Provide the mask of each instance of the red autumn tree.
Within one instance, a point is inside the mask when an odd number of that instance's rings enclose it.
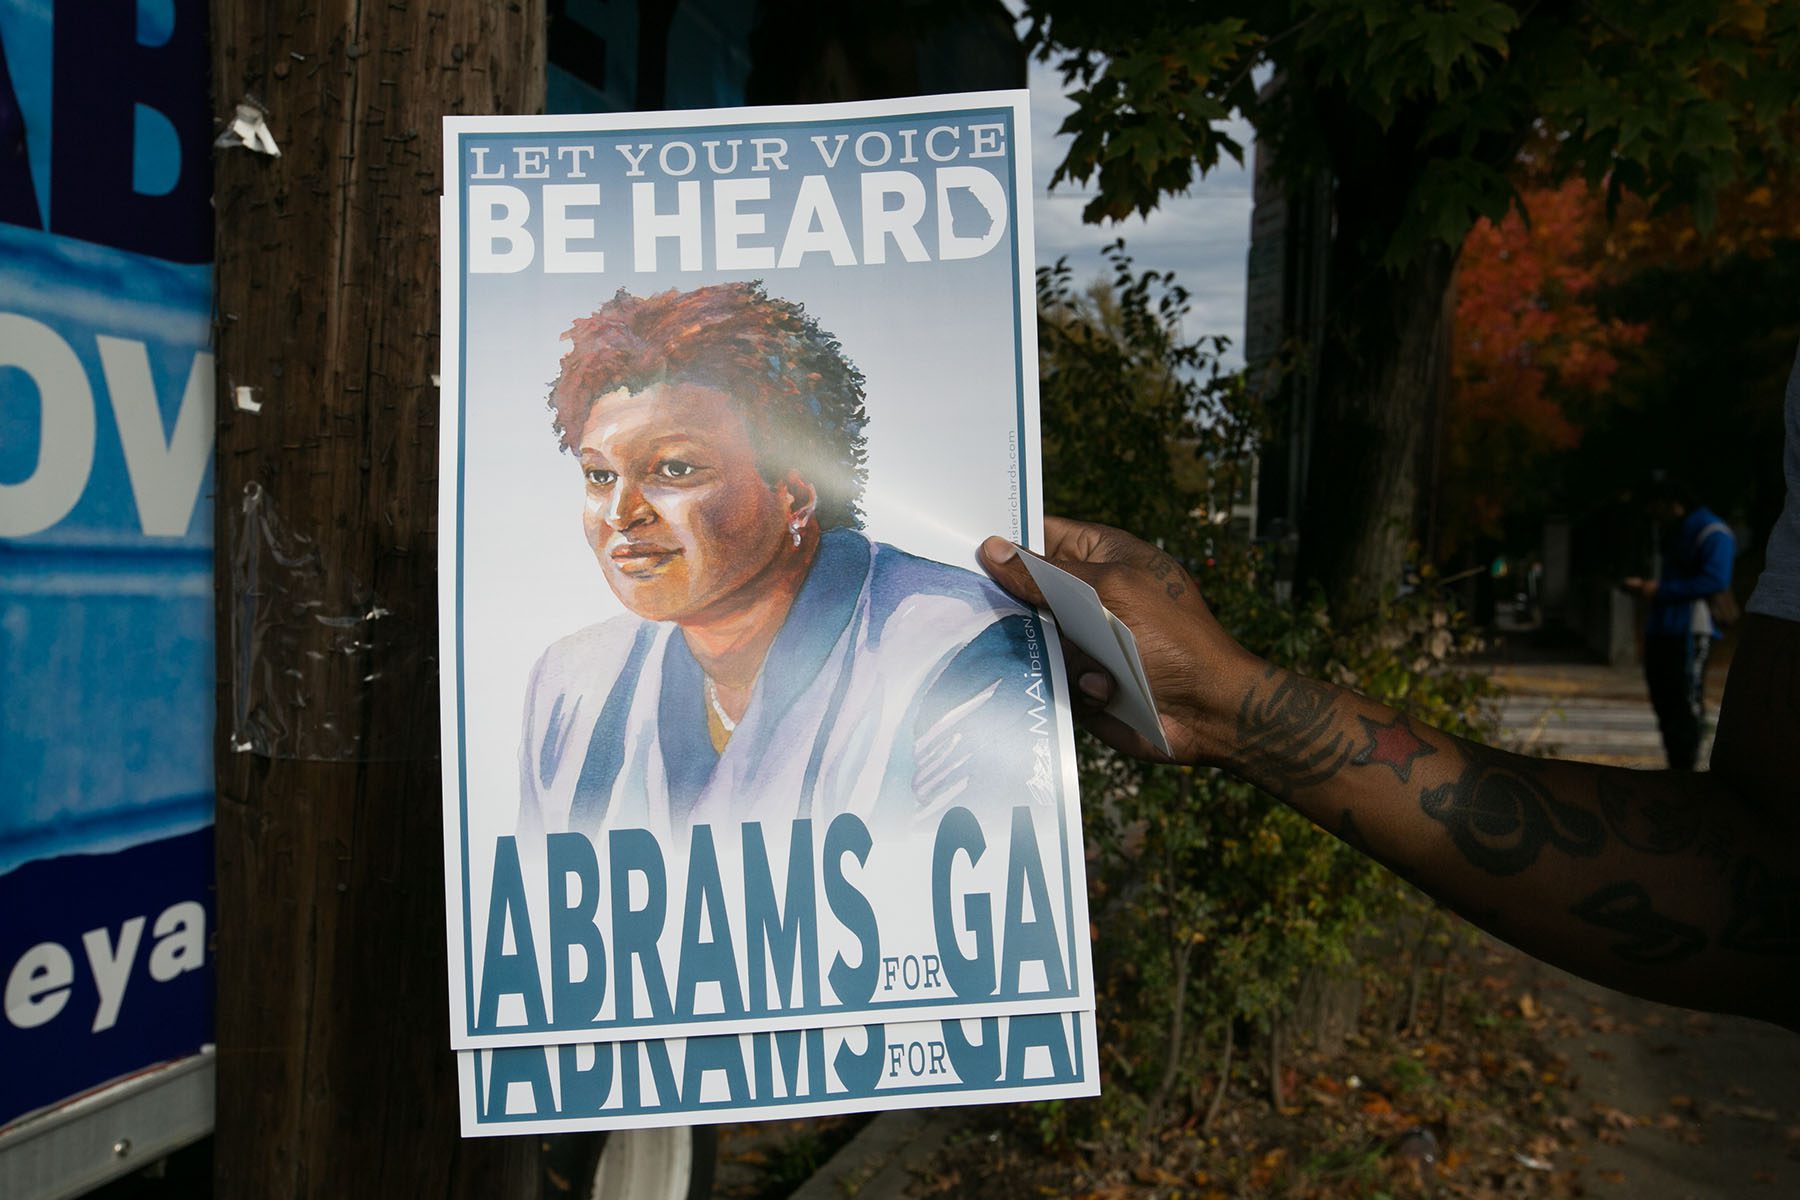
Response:
[[[1578,180],[1556,186],[1527,189],[1522,195],[1528,219],[1512,211],[1501,222],[1478,221],[1465,240],[1455,278],[1451,382],[1440,483],[1440,556],[1447,556],[1477,536],[1501,536],[1504,515],[1520,508],[1529,491],[1541,486],[1546,459],[1579,443],[1583,429],[1603,405],[1619,401],[1609,390],[1623,350],[1642,341],[1646,327],[1603,316],[1594,300],[1609,262],[1603,200]]]

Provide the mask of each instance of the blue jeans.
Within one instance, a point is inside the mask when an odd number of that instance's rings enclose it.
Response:
[[[1644,664],[1646,680],[1670,768],[1690,771],[1696,768],[1704,711],[1704,672],[1713,639],[1705,635],[1647,635],[1644,646]]]

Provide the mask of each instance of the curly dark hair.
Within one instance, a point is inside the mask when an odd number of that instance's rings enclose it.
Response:
[[[798,303],[770,297],[760,282],[738,282],[638,297],[622,289],[589,316],[578,319],[561,337],[570,343],[547,400],[562,449],[578,454],[577,441],[596,400],[622,387],[634,393],[658,383],[685,382],[711,387],[735,399],[744,413],[760,472],[772,483],[793,469],[817,491],[815,515],[821,529],[861,525],[860,501],[866,477],[864,379],[833,338]]]

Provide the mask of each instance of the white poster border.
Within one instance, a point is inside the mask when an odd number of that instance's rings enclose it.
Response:
[[[1055,1013],[1067,1038],[1072,1068],[1063,1079],[1048,1080],[1035,1076],[1015,1081],[963,1086],[958,1078],[938,1084],[891,1085],[857,1093],[815,1098],[800,1096],[773,1102],[732,1104],[715,1101],[692,1107],[675,1106],[646,1111],[543,1117],[525,1114],[492,1115],[493,1050],[457,1051],[463,1137],[555,1134],[792,1119],[851,1113],[1086,1098],[1100,1095],[1096,1022],[1093,1011]],[[930,1079],[949,1072],[938,1022],[913,1022],[881,1027],[884,1044],[880,1074],[891,1078],[904,1071],[909,1079]],[[547,1053],[542,1086],[547,1087],[552,1102],[560,1109],[565,1095],[556,1056]],[[671,1051],[671,1067],[684,1053],[686,1039],[668,1039],[660,1044]],[[639,1071],[646,1070],[637,1043],[628,1041],[607,1045],[639,1054]],[[615,1068],[608,1087],[608,1099],[624,1090]],[[510,1084],[536,1100],[533,1086],[522,1079]],[[850,1030],[825,1030],[838,1045]],[[571,1046],[512,1048],[562,1051]],[[897,1043],[903,1049],[897,1061],[891,1053]],[[746,1043],[744,1062],[751,1061]],[[498,1098],[504,1106],[511,1096]],[[980,1021],[962,1021],[964,1027]]]
[[[1067,691],[1060,690],[1054,712],[1062,788],[1060,832],[1066,864],[1064,905],[1070,936],[1071,994],[990,1002],[952,1000],[875,1005],[856,1011],[801,1012],[740,1018],[710,1017],[679,1023],[642,1022],[625,1026],[483,1032],[472,1026],[473,951],[469,915],[467,840],[455,832],[468,826],[460,642],[463,620],[461,522],[463,495],[464,279],[460,235],[442,238],[442,357],[438,381],[446,418],[439,422],[441,460],[439,518],[446,585],[441,596],[440,657],[447,677],[441,701],[444,777],[460,784],[444,792],[446,903],[452,1045],[456,1050],[685,1036],[699,1024],[709,1034],[733,1034],[839,1025],[862,1016],[888,1023],[1091,1010],[1093,999],[1085,888],[1072,885],[1082,874],[1082,838],[1074,796],[1076,773]],[[761,126],[892,116],[927,116],[996,108],[1010,109],[1015,121],[1011,148],[1013,220],[1017,265],[1014,321],[1020,415],[1026,430],[1037,428],[1036,329],[1029,306],[1033,285],[1030,141],[1026,92],[1000,91],[827,105],[800,105],[593,116],[446,117],[443,125],[447,181],[458,165],[460,139],[468,134],[678,130],[699,125]],[[1038,441],[1026,436],[1018,447],[1024,496],[1019,541],[1028,548],[1042,548],[1042,463]],[[462,229],[461,190],[452,185],[441,198],[443,230]],[[1052,678],[1064,679],[1061,649],[1051,621],[1040,622]]]

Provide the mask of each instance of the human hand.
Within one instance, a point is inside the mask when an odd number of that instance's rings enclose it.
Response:
[[[1133,536],[1107,526],[1047,516],[1045,558],[1094,587],[1106,607],[1132,630],[1175,762],[1220,763],[1229,756],[1238,699],[1257,676],[1259,663],[1227,634],[1210,612],[1192,578],[1171,556]],[[1117,684],[1087,653],[1063,640],[1070,677],[1075,685],[1077,711],[1084,723],[1110,745],[1136,757],[1161,761],[1165,757],[1140,735],[1103,710]],[[989,537],[980,548],[983,565],[1000,585],[1028,604],[1043,604],[1043,597],[1018,557],[1015,545],[1000,537]]]
[[[1621,585],[1625,590],[1639,594],[1647,598],[1654,598],[1658,589],[1658,584],[1657,580],[1634,576],[1630,576],[1621,581]]]

